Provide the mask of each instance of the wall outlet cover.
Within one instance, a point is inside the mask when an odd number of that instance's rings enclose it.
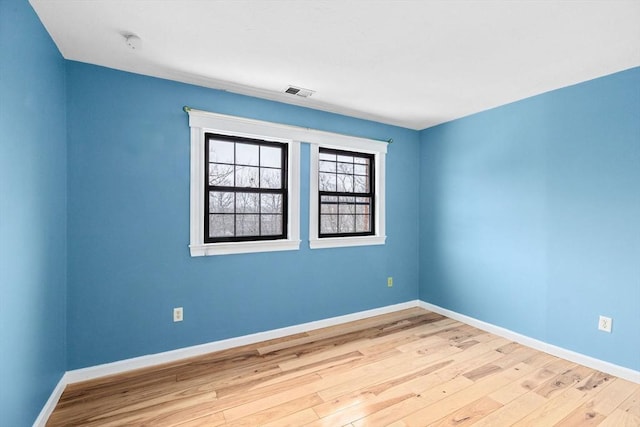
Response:
[[[599,318],[598,329],[605,332],[611,333],[612,325],[612,319],[609,317],[604,316],[600,315]]]
[[[175,322],[179,322],[183,320],[183,308],[181,307],[177,307],[173,309],[173,321]]]

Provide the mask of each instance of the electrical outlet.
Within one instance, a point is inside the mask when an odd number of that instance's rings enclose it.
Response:
[[[611,333],[612,325],[612,319],[608,317],[600,315],[599,318],[598,329],[605,332]]]
[[[175,322],[179,322],[183,321],[183,308],[181,307],[177,307],[173,309],[173,321]]]
[[[388,277],[387,280],[387,286],[389,287],[393,287],[393,277]]]

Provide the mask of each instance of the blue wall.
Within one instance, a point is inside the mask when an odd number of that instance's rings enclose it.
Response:
[[[8,426],[24,426],[31,425],[66,369],[65,313],[66,309],[66,113],[64,61],[27,1],[0,0],[0,380],[0,424]]]
[[[67,63],[69,134],[69,278],[68,369],[73,369],[278,328],[416,299],[418,278],[418,179],[419,134],[415,131],[174,82],[131,74],[79,63]],[[308,145],[302,145],[301,251],[190,258],[189,252],[189,137],[188,116],[181,109],[185,105],[205,110],[379,139],[394,138],[387,155],[387,244],[383,246],[309,250],[308,245]],[[184,322],[172,323],[172,307],[184,306]],[[394,288],[386,288],[386,276],[394,276]]]
[[[640,371],[640,190],[640,67],[497,108],[422,131],[421,135],[420,272],[420,299],[556,345]],[[613,317],[613,333],[607,334],[596,330],[599,314]]]

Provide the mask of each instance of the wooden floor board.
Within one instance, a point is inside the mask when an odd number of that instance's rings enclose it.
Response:
[[[563,426],[640,427],[640,385],[540,352],[423,309],[414,308],[213,353],[176,362],[67,386],[47,424],[51,426],[178,426],[182,427],[303,426],[347,427],[472,426],[478,427],[523,426]]]

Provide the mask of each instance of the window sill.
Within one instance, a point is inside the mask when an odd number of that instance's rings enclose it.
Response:
[[[310,239],[309,241],[311,250],[312,249],[359,246],[384,245],[386,240],[386,236],[358,236],[354,237],[340,237],[316,239]]]
[[[275,240],[271,241],[245,242],[221,243],[204,244],[194,245],[190,245],[190,252],[192,257],[201,256],[223,255],[249,253],[266,252],[294,250],[298,250],[300,246],[300,240]]]

